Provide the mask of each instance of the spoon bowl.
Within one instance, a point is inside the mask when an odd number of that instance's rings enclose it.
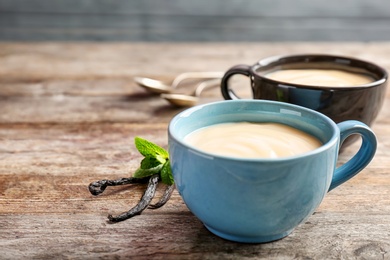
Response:
[[[167,94],[162,94],[161,97],[165,99],[171,104],[175,106],[182,107],[188,107],[196,105],[199,102],[199,98],[191,95],[181,94],[169,93]]]
[[[199,97],[202,91],[206,89],[214,87],[219,86],[221,79],[212,79],[214,80],[210,80],[202,82],[197,86],[194,92],[190,95],[174,93],[161,94],[161,97],[165,99],[170,103],[173,105],[180,107],[188,107],[196,105],[199,101]]]
[[[150,92],[155,93],[160,93],[158,94],[164,93],[168,93],[172,91],[172,87],[167,85],[163,82],[162,81],[144,77],[134,77],[134,81],[140,86],[144,88]]]
[[[150,92],[159,94],[166,93],[170,93],[174,91],[178,86],[180,84],[185,80],[190,79],[205,79],[222,78],[224,74],[223,72],[186,72],[178,75],[174,80],[170,86],[162,81],[149,78],[145,77],[134,77],[134,81],[140,86],[146,89]]]

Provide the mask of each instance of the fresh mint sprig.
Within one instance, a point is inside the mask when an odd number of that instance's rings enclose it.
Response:
[[[169,158],[169,154],[166,150],[159,146],[147,140],[140,137],[135,137],[135,145],[137,149],[144,157],[144,158],[141,162],[140,166],[133,175],[134,178],[142,178],[154,175],[155,174],[159,174],[163,183],[169,185],[174,184],[174,181],[170,165]]]

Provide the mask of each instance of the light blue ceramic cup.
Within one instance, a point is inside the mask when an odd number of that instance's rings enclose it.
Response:
[[[268,242],[285,237],[304,221],[317,209],[327,192],[348,180],[362,170],[372,159],[376,150],[376,137],[367,125],[357,121],[347,121],[337,124],[321,113],[295,105],[273,101],[255,100],[235,100],[212,103],[193,107],[182,112],[173,118],[169,125],[169,149],[171,165],[176,186],[185,203],[194,215],[198,217],[211,232],[223,238],[239,242],[252,243]],[[238,121],[283,123],[304,131],[317,137],[324,143],[321,147],[310,152],[298,156],[275,159],[247,159],[219,156],[203,152],[183,141],[185,136],[195,130],[213,124]],[[359,134],[362,138],[362,143],[358,152],[349,161],[337,168],[336,167],[340,144],[351,134]]]

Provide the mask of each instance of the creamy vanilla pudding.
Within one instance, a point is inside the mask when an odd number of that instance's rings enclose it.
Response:
[[[305,132],[283,124],[275,123],[262,123],[240,122],[226,123],[217,124],[201,128],[189,134],[185,137],[184,141],[201,150],[213,154],[233,157],[250,158],[273,158],[293,156],[313,150],[323,145],[317,138]]]
[[[350,72],[342,70],[324,69],[285,69],[268,73],[264,76],[274,80],[296,84],[308,85],[312,85],[334,87],[339,87],[354,86],[363,85],[375,81],[375,79],[367,75],[363,74]]]

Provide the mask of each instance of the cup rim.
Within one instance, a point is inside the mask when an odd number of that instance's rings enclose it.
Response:
[[[209,158],[224,160],[246,162],[283,162],[296,160],[303,157],[309,157],[323,152],[327,150],[337,142],[340,134],[339,128],[335,122],[327,116],[319,112],[302,106],[278,101],[266,100],[242,99],[236,100],[225,100],[198,105],[187,109],[174,116],[168,126],[168,137],[183,146],[187,149],[195,153],[204,157]],[[178,137],[174,128],[176,124],[181,118],[190,116],[194,112],[212,106],[216,106],[227,103],[263,103],[275,105],[278,105],[284,108],[291,108],[298,109],[304,112],[313,114],[322,118],[323,121],[331,125],[334,130],[333,133],[329,139],[319,147],[310,151],[291,156],[272,158],[265,158],[261,157],[257,158],[251,158],[227,156],[210,153],[199,149],[186,143],[183,139]],[[340,143],[338,149],[341,145]]]
[[[338,90],[370,88],[380,86],[387,81],[388,77],[388,73],[383,67],[369,61],[348,56],[337,55],[327,54],[321,54],[315,53],[311,54],[307,53],[308,54],[303,54],[281,55],[271,56],[260,60],[251,67],[252,75],[260,78],[265,81],[268,81],[275,84],[282,84],[288,86],[292,86],[302,88],[315,89]],[[364,64],[368,67],[373,68],[378,71],[383,75],[380,79],[375,80],[375,81],[360,85],[356,85],[341,87],[326,86],[316,85],[308,85],[275,80],[266,77],[258,73],[257,70],[258,68],[267,66],[273,63],[277,63],[282,60],[291,59],[300,59],[304,60],[311,59],[315,59],[315,60],[323,58],[325,61],[334,62],[340,64],[346,64],[350,62]],[[366,67],[365,70],[370,71]],[[290,63],[298,62],[294,61]],[[358,68],[364,68],[363,66]]]

